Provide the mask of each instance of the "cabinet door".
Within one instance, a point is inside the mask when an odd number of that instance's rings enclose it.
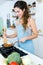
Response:
[[[3,20],[4,19],[0,18],[0,37],[3,33]]]
[[[43,36],[37,36],[39,37],[33,40],[35,49],[35,54],[42,58],[43,58]]]

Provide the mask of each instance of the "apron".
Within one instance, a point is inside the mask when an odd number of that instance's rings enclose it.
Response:
[[[32,34],[32,32],[31,28],[27,28],[25,31],[23,27],[20,23],[19,25],[17,25],[16,29],[17,27],[18,39],[19,40],[24,37],[29,36],[33,35]],[[33,55],[34,53],[34,48],[33,41],[31,40],[27,40],[24,42],[19,42],[18,45],[19,47],[27,51],[28,52],[32,53]]]

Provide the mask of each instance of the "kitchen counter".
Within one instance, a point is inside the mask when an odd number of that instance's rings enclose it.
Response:
[[[28,52],[23,49],[19,48],[21,47],[15,46],[13,47],[18,48],[16,49],[20,50],[20,53],[24,53],[25,54],[21,56],[23,57],[29,55],[29,56],[31,59],[35,64],[36,65],[40,64],[43,65],[43,58],[42,60],[39,56],[38,58],[37,56],[32,54]],[[2,37],[1,39],[0,37],[0,44],[2,41]],[[3,57],[0,52],[0,61],[1,59],[1,55]],[[2,47],[1,45],[0,47]],[[2,43],[2,44],[3,44],[4,43]],[[0,62],[1,63],[1,60]],[[3,64],[0,64],[1,65]]]
[[[25,57],[29,56],[32,61],[34,65],[38,65],[39,64],[43,65],[43,59],[40,58],[35,55],[32,54],[16,46],[15,45],[16,48],[27,54],[28,55],[23,55],[22,58]],[[5,59],[1,54],[0,52],[0,60],[1,60],[1,56]],[[0,62],[1,62],[2,61],[0,61]]]
[[[40,64],[43,65],[43,59],[42,59],[39,57],[26,51],[16,46],[16,48],[18,48],[29,55],[32,60],[35,64],[36,65]]]

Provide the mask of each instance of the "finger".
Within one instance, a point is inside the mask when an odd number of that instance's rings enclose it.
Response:
[[[19,42],[22,42],[22,40],[19,40]]]

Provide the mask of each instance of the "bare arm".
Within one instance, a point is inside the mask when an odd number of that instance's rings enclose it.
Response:
[[[11,35],[5,35],[9,38],[13,38],[17,37],[17,33],[15,33]]]
[[[33,34],[30,36],[26,37],[27,40],[33,39],[37,37],[38,35],[38,33],[35,22],[33,19],[30,19],[30,22],[28,19],[28,23],[31,27]]]
[[[33,19],[30,19],[30,22],[28,19],[28,26],[32,26],[31,27],[33,34],[31,36],[27,36],[21,39],[20,38],[20,42],[25,42],[27,40],[35,39],[38,35],[38,33],[35,22]]]
[[[5,37],[9,38],[13,38],[17,37],[17,32],[15,31],[12,35],[8,35],[7,36],[6,31],[4,31],[3,35],[4,39]]]

